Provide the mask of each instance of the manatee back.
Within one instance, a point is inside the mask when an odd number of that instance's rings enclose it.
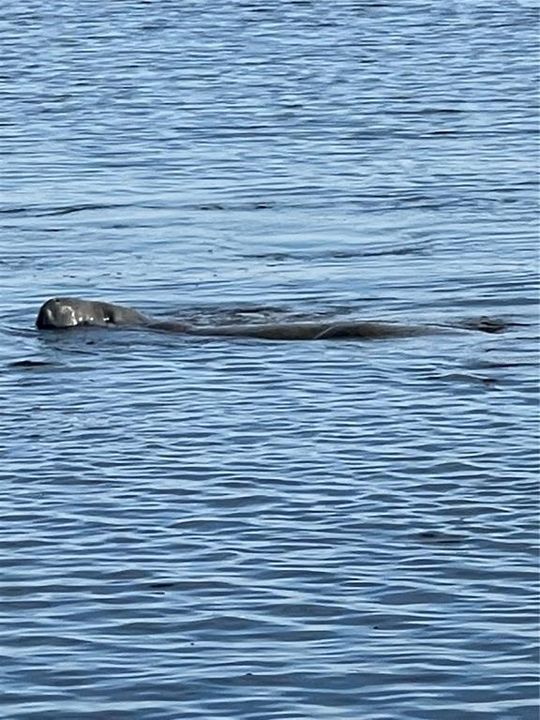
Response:
[[[136,310],[129,307],[104,302],[94,301],[93,306],[100,305],[105,324],[124,325],[147,325],[151,322],[149,318]]]

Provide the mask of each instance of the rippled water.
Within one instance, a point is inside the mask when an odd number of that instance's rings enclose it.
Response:
[[[1,297],[0,636],[1,717],[20,720],[278,720],[533,719],[537,718],[537,473],[538,469],[537,314],[537,8],[534,2],[366,2],[356,1],[224,2],[17,0],[0,9],[1,76]],[[176,336],[142,330],[38,332],[32,326],[40,302],[56,293],[125,302],[149,313],[208,322],[268,318],[348,317],[455,323],[486,315],[508,321],[508,331],[493,335],[472,332],[367,342],[276,342]]]

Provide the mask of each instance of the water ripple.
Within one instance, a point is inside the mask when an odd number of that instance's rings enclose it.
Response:
[[[304,2],[122,3],[15,1],[0,11],[1,68],[2,244],[0,482],[0,664],[2,716],[8,720],[349,720],[480,720],[534,720],[537,716],[538,353],[537,322],[537,15],[532,3]],[[211,323],[352,316],[462,325],[484,316],[503,319],[507,330],[493,335],[472,332],[368,343],[280,343],[184,337],[144,331],[37,333],[34,315],[44,298],[58,294],[98,297],[133,305],[151,314]]]

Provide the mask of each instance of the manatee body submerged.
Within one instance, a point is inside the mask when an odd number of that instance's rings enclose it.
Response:
[[[437,333],[448,332],[449,328],[438,326],[414,326],[383,322],[320,322],[229,324],[218,326],[204,327],[173,321],[162,321],[144,315],[134,309],[110,303],[69,297],[51,298],[40,309],[35,322],[39,329],[65,329],[83,326],[143,326],[154,329],[200,336],[215,336],[248,337],[273,340],[319,340],[347,338],[369,339],[416,336]],[[502,328],[483,327],[477,325],[467,328],[493,332]]]

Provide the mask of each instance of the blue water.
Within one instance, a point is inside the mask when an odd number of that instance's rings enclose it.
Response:
[[[535,2],[364,2],[348,0],[249,2],[14,0],[0,8],[0,150],[2,157],[0,216],[0,366],[0,716],[9,720],[535,720],[538,716],[538,209],[537,6]],[[32,325],[40,303],[57,294],[124,302],[150,314],[207,323],[335,317],[452,324],[489,315],[507,322],[508,331],[492,335],[470,332],[366,342],[282,342],[189,337],[132,329],[38,333]]]

